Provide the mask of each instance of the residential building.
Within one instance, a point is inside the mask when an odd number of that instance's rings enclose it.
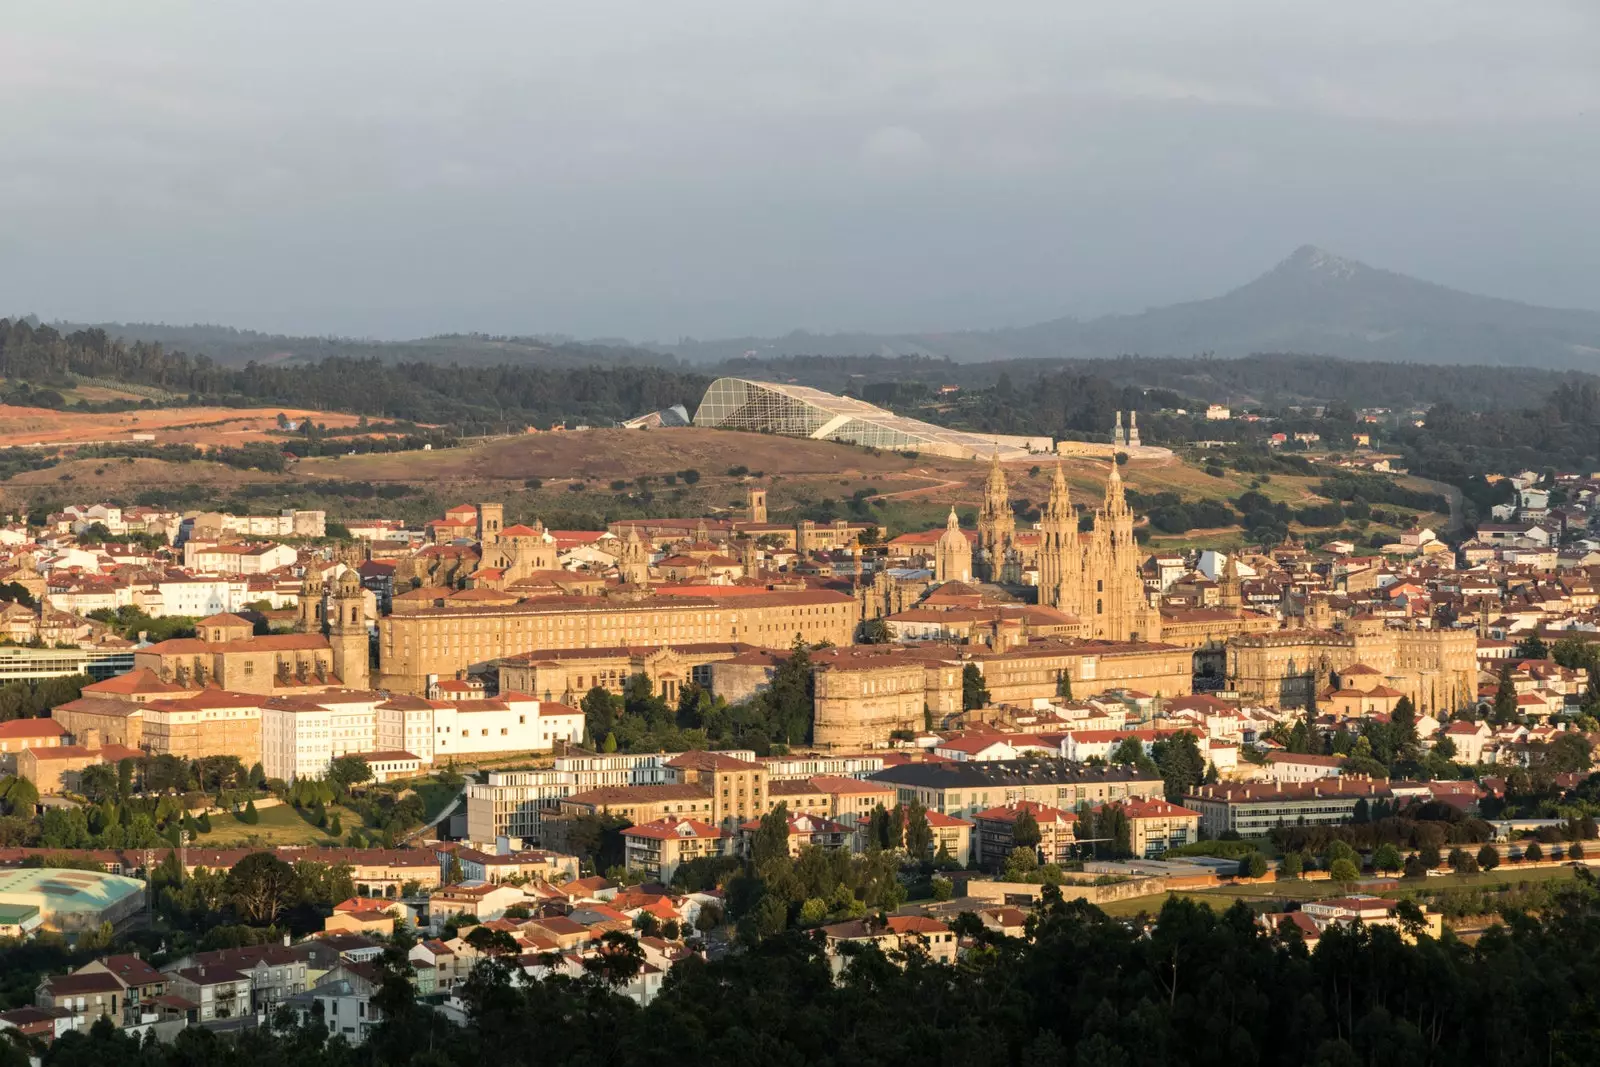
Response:
[[[1122,800],[1118,805],[1129,823],[1130,848],[1135,856],[1146,858],[1159,857],[1170,848],[1183,846],[1199,839],[1200,812],[1159,799]]]
[[[895,786],[900,803],[916,801],[932,812],[971,818],[976,812],[1021,801],[1035,801],[1065,810],[1075,810],[1080,803],[1096,804],[1131,797],[1162,797],[1165,786],[1159,775],[1146,774],[1131,767],[1093,767],[1058,759],[1031,758],[989,763],[956,762],[912,763],[886,768],[870,776],[869,780]]]
[[[1046,863],[1062,864],[1075,857],[1077,841],[1076,832],[1077,815],[1036,801],[1020,800],[974,813],[971,817],[975,836],[974,858],[979,865],[991,869],[999,868],[1018,845],[1014,835],[1017,822],[1025,814],[1033,819],[1040,834],[1035,849]]]
[[[631,870],[643,873],[648,881],[670,884],[680,865],[696,859],[717,857],[727,854],[731,836],[719,827],[695,819],[664,817],[653,821],[628,827],[622,831],[626,866]]]
[[[1199,814],[1199,830],[1210,838],[1227,831],[1236,832],[1245,837],[1259,837],[1276,827],[1304,825],[1336,825],[1351,821],[1358,802],[1389,798],[1388,782],[1344,774],[1341,778],[1297,783],[1225,783],[1198,787],[1184,797],[1184,805]]]

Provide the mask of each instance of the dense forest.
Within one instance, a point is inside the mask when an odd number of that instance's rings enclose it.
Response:
[[[1600,901],[1585,871],[1576,887],[1556,891],[1539,917],[1513,912],[1470,945],[1450,935],[1408,945],[1395,928],[1329,928],[1312,954],[1288,925],[1278,940],[1268,934],[1243,902],[1218,916],[1203,905],[1174,897],[1148,925],[1110,919],[1092,906],[1063,902],[1049,890],[1030,942],[993,935],[967,913],[955,925],[979,945],[957,966],[888,959],[871,947],[853,954],[842,980],[835,982],[817,939],[794,931],[709,962],[694,957],[672,968],[655,1000],[642,1009],[611,991],[639,971],[641,959],[628,937],[614,933],[580,976],[516,985],[514,954],[496,955],[496,939],[461,991],[469,1024],[459,1029],[414,1000],[403,941],[382,956],[376,1004],[385,1019],[360,1049],[327,1039],[322,1024],[222,1036],[191,1028],[171,1046],[139,1045],[107,1025],[62,1037],[44,1056],[45,1067],[132,1065],[458,1065],[505,1064],[893,1065],[926,1064],[1127,1067],[1162,1064],[1410,1067],[1423,1064],[1580,1065],[1600,1060]],[[0,1045],[5,1062],[23,1063],[14,1046]]]

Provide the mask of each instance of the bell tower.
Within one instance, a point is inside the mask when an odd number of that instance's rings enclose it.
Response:
[[[332,653],[334,672],[348,689],[366,689],[370,683],[370,642],[364,607],[364,592],[355,569],[346,569],[337,582],[328,613],[328,638]]]
[[[320,634],[323,630],[324,594],[325,589],[321,570],[313,567],[307,569],[299,594],[297,628],[301,633],[312,634]]]

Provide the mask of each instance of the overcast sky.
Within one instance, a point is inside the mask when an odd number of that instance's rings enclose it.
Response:
[[[666,339],[821,329],[974,328],[1117,311],[1216,294],[1262,272],[1302,243],[1455,286],[1542,303],[1600,308],[1600,4],[1592,0],[1295,0],[798,2],[657,0],[557,4],[333,0],[60,2],[12,5],[0,30],[0,312],[79,320],[204,321],[278,331],[404,337],[456,329]]]

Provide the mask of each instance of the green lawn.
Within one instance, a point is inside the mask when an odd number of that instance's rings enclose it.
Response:
[[[333,845],[341,843],[303,819],[292,806],[285,804],[258,810],[259,822],[254,825],[245,824],[229,814],[214,814],[210,817],[212,832],[201,836],[193,843],[200,847],[227,847],[251,844],[266,846],[291,845]],[[337,813],[344,833],[363,824],[360,816],[337,804],[327,808],[330,821]]]

